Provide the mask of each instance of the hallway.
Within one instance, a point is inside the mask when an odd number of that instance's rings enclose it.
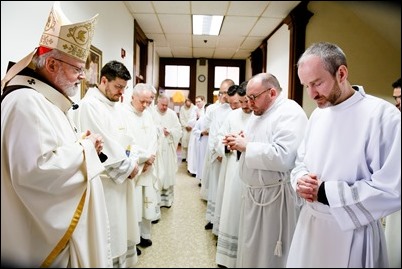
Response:
[[[216,246],[216,237],[212,234],[211,230],[205,230],[204,227],[206,223],[205,215],[206,209],[206,202],[200,198],[200,188],[198,185],[199,181],[187,174],[187,165],[179,160],[179,164],[174,191],[174,201],[171,208],[161,208],[162,217],[158,223],[152,225],[152,237],[153,245],[147,248],[140,248],[142,252],[138,259],[138,262],[135,268],[218,268],[215,262]]]

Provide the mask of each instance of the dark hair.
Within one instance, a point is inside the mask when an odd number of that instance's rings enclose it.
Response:
[[[246,92],[248,80],[244,81],[239,85],[239,88],[237,92],[239,96],[243,96],[242,97],[246,95]]]
[[[401,78],[399,78],[399,79],[392,83],[392,87],[395,88],[401,88]]]
[[[233,85],[229,87],[227,91],[228,96],[234,96],[237,92],[240,86],[236,85]]]
[[[123,63],[116,61],[111,61],[106,64],[105,64],[101,70],[100,77],[104,76],[109,80],[107,81],[112,81],[116,79],[117,78],[123,79],[123,80],[127,81],[131,79],[131,77],[130,73]]]

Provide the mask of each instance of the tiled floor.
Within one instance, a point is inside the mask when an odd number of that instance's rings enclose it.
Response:
[[[136,268],[218,268],[215,262],[216,246],[216,237],[208,230],[203,229],[206,223],[205,215],[206,207],[206,202],[200,198],[200,188],[198,185],[199,181],[187,174],[187,170],[186,163],[179,162],[179,167],[176,180],[176,184],[174,189],[175,195],[173,204],[171,208],[161,208],[162,216],[160,222],[152,225],[152,236],[153,246],[146,248],[141,248],[142,252],[137,263]]]

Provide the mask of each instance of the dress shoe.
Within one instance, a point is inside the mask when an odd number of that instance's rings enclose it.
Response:
[[[137,246],[136,248],[137,256],[141,255],[141,251]]]
[[[152,245],[152,241],[149,239],[145,239],[141,237],[140,240],[139,246],[144,247],[144,248],[148,247]]]
[[[209,230],[213,228],[213,224],[210,222],[209,222],[205,225],[204,229],[205,227],[205,230]]]
[[[183,161],[181,162],[187,162],[185,158],[181,160]]]
[[[150,222],[153,224],[157,224],[159,221],[159,219],[157,219]]]

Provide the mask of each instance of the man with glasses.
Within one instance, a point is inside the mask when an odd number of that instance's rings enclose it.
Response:
[[[103,138],[92,130],[85,131],[84,135],[80,134],[66,115],[73,103],[70,98],[76,94],[84,75],[82,71],[88,56],[97,16],[85,21],[72,24],[61,11],[59,2],[55,2],[48,18],[47,23],[38,48],[10,68],[2,81],[1,124],[1,200],[1,262],[12,267],[111,267],[108,218],[102,184],[99,175],[104,168],[98,156],[103,147]],[[81,29],[84,35],[67,29]],[[80,42],[76,42],[79,34]],[[76,54],[77,50],[83,53]]]
[[[128,130],[127,114],[124,110],[120,101],[127,86],[127,81],[131,79],[130,71],[120,62],[116,61],[110,61],[103,66],[100,73],[100,82],[96,88],[89,88],[79,105],[79,109],[75,110],[73,115],[76,125],[82,129],[90,129],[102,135],[105,142],[103,151],[109,158],[104,162],[105,170],[101,175],[106,201],[107,210],[109,215],[111,243],[111,251],[114,267],[133,267],[137,261],[137,254],[135,246],[140,241],[139,228],[134,195],[135,185],[133,181],[138,172],[138,156],[134,146],[134,141]]]
[[[235,84],[232,79],[226,79],[221,82],[219,90],[219,103],[216,103],[208,107],[206,111],[205,126],[205,131],[208,131],[209,138],[208,139],[208,147],[204,163],[204,168],[202,185],[208,188],[207,193],[207,207],[206,218],[208,222],[204,227],[207,230],[213,228],[213,223],[216,199],[216,194],[218,186],[219,175],[221,166],[222,156],[219,155],[216,149],[219,142],[217,138],[218,131],[226,117],[226,116],[231,110],[230,106],[228,103],[228,97],[227,92],[229,87]]]
[[[294,166],[297,149],[303,137],[307,122],[307,117],[304,111],[295,101],[288,99],[281,94],[282,90],[278,81],[274,75],[267,73],[260,73],[251,78],[248,83],[246,97],[253,112],[247,123],[244,132],[226,136],[225,143],[230,149],[242,152],[239,161],[239,174],[242,181],[245,185],[242,196],[240,212],[237,260],[237,267],[246,268],[281,268],[285,267],[291,241],[299,212],[299,207],[296,203],[296,197],[290,183],[290,173]]]

